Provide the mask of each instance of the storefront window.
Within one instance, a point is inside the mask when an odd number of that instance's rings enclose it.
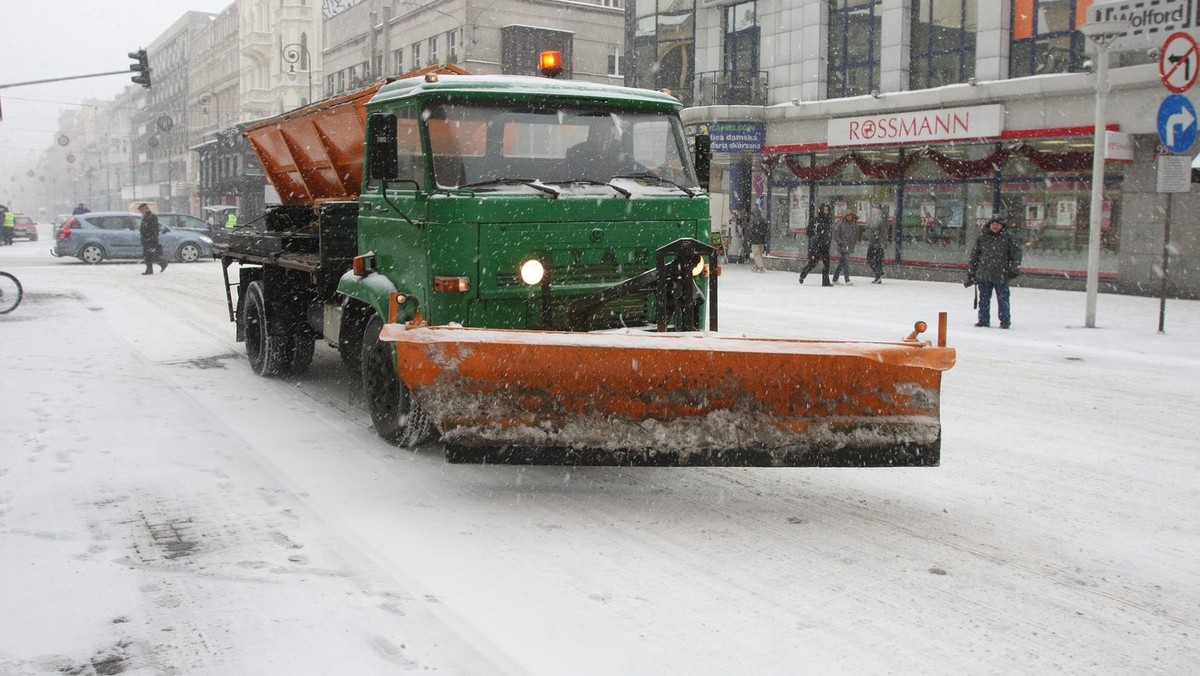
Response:
[[[1010,55],[1010,76],[1015,78],[1039,74],[1080,71],[1086,58],[1084,53],[1085,37],[1076,31],[1077,27],[1085,23],[1092,0],[1014,0],[1012,12],[1012,39]]]
[[[910,88],[919,89],[964,82],[975,74],[976,18],[977,3],[973,0],[915,0],[913,7]]]
[[[1025,268],[1079,274],[1086,270],[1090,193],[1090,152],[1074,149],[1063,139],[1025,145],[977,144],[848,152],[830,151],[782,158],[770,179],[774,254],[804,256],[807,246],[807,227],[813,205],[830,202],[836,215],[880,209],[888,226],[888,259],[910,264],[964,266],[981,227],[994,215],[1003,217],[1025,249]],[[1101,245],[1101,272],[1116,272],[1119,243],[1120,176],[1114,164],[1106,180]]]
[[[827,98],[835,98],[864,95],[878,90],[880,74],[879,61],[881,33],[881,0],[830,0],[829,69]]]

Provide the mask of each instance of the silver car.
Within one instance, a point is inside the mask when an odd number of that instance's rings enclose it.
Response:
[[[131,212],[91,212],[71,217],[59,230],[51,253],[57,257],[76,257],[88,264],[95,264],[107,259],[140,260],[143,256],[139,229],[141,218],[140,214]],[[160,244],[166,257],[174,261],[189,263],[212,256],[212,240],[204,234],[184,229],[175,229],[162,225],[160,232]]]

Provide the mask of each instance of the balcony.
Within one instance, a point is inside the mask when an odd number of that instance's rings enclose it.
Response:
[[[698,106],[731,105],[767,106],[768,79],[766,71],[712,71],[697,74],[696,83],[696,96],[693,105]]]

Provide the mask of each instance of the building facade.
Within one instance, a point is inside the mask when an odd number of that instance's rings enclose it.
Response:
[[[689,86],[692,105],[684,115],[694,134],[709,136],[713,149],[714,224],[728,224],[731,213],[762,205],[772,224],[770,250],[776,267],[793,268],[806,257],[807,227],[819,203],[830,203],[838,215],[879,212],[889,225],[888,261],[895,275],[926,278],[959,279],[980,224],[993,215],[1005,218],[1025,245],[1023,284],[1082,288],[1087,273],[1091,215],[1093,137],[1097,94],[1096,49],[1078,28],[1087,23],[1091,0],[682,0],[675,2],[637,2],[629,9],[631,82]],[[1102,186],[1099,275],[1103,289],[1154,295],[1162,289],[1166,212],[1171,214],[1167,286],[1169,295],[1200,298],[1200,229],[1188,226],[1188,214],[1200,204],[1195,192],[1159,193],[1158,157],[1170,154],[1159,143],[1158,108],[1168,93],[1160,78],[1160,44],[1176,30],[1196,34],[1194,0],[1164,0],[1154,16],[1141,17],[1111,46],[1105,128],[1113,132]],[[694,66],[665,69],[664,64],[686,64],[686,40],[692,39]],[[1200,101],[1197,88],[1183,94],[1194,105]]]
[[[427,0],[421,2],[377,0],[350,1],[325,4],[325,96],[339,94],[383,79],[433,65],[453,64],[473,74],[538,75],[538,54],[546,49],[563,52],[567,66],[564,78],[621,84],[624,80],[619,56],[622,52],[624,17],[620,4],[613,0]]]

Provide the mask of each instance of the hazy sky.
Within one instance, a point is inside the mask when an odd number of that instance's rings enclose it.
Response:
[[[48,3],[35,0],[0,0],[0,84],[124,70],[132,63],[127,53],[148,45],[188,10],[216,13],[230,5],[233,0],[159,0],[151,2],[128,0],[58,0]],[[125,74],[0,89],[3,119],[0,123],[0,180],[5,180],[14,169],[24,166],[53,142],[60,112],[67,108],[78,108],[83,98],[112,98],[131,82]]]

